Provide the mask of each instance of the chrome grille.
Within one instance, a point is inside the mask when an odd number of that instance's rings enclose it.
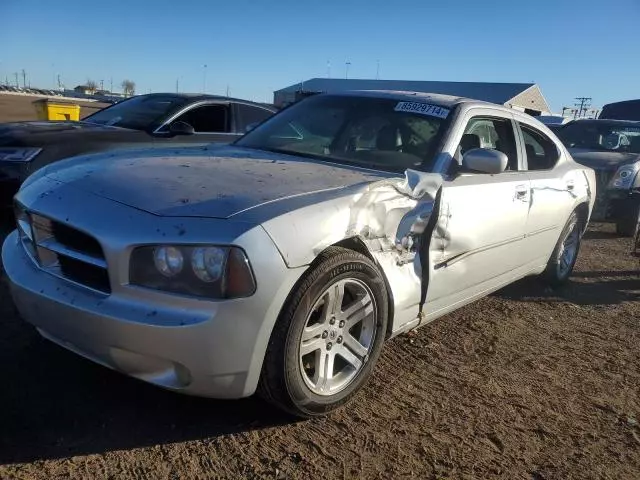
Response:
[[[93,237],[62,223],[32,212],[17,206],[16,211],[16,216],[20,238],[25,249],[40,268],[52,274],[73,282],[107,294],[111,293],[107,264],[101,246]]]

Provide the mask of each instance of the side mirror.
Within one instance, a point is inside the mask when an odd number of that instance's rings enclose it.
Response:
[[[259,123],[260,122],[254,122],[247,125],[246,125],[245,129],[245,133],[247,133],[254,129]]]
[[[477,172],[491,174],[496,174],[505,171],[508,163],[508,157],[502,152],[492,149],[476,148],[468,151],[464,154],[462,161],[462,165],[465,169]]]
[[[176,121],[171,124],[169,130],[170,133],[175,136],[178,135],[193,135],[195,132],[194,128],[189,124],[183,121]]]

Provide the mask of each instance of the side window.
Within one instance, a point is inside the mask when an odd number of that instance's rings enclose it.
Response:
[[[555,143],[542,133],[529,126],[523,124],[519,124],[521,128],[524,140],[528,167],[528,170],[542,170],[553,169],[559,158],[559,153]]]
[[[272,115],[271,111],[261,108],[243,104],[237,104],[238,117],[236,123],[237,132],[245,132],[248,126],[253,124],[260,123]]]
[[[192,109],[186,112],[175,120],[185,122],[191,125],[194,129],[196,133],[223,133],[229,131],[228,124],[229,124],[228,105],[203,105]]]
[[[503,152],[508,158],[507,170],[518,170],[518,159],[514,133],[512,122],[508,119],[485,117],[474,117],[469,120],[455,155],[458,166],[462,164],[462,156],[469,150],[476,148],[494,149]]]

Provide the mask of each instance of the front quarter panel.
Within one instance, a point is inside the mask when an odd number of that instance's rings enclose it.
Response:
[[[346,239],[356,239],[364,245],[383,273],[389,287],[394,307],[393,331],[401,330],[402,326],[416,319],[423,281],[421,260],[418,251],[423,235],[430,236],[431,232],[425,230],[434,207],[437,194],[442,185],[442,177],[438,174],[432,174],[408,170],[403,178],[394,178],[342,190],[329,198],[288,211],[263,222],[263,226],[276,245],[287,265],[291,268],[310,265],[321,251]]]

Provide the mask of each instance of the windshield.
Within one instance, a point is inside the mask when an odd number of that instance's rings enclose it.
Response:
[[[640,153],[640,126],[620,124],[614,124],[606,122],[583,122],[579,121],[577,122],[568,124],[559,130],[557,134],[564,144],[569,148],[580,148],[594,150],[623,152]]]
[[[116,104],[100,111],[84,119],[84,121],[103,125],[114,126],[138,130],[148,130],[151,126],[165,117],[172,111],[185,102],[184,98],[171,95],[153,95],[149,96],[144,95],[133,97],[130,99]]]
[[[240,139],[236,144],[245,147],[298,155],[383,170],[400,171],[410,168],[432,171],[436,149],[449,113],[449,109],[422,101],[402,101],[384,98],[321,95],[308,98],[286,109]]]

